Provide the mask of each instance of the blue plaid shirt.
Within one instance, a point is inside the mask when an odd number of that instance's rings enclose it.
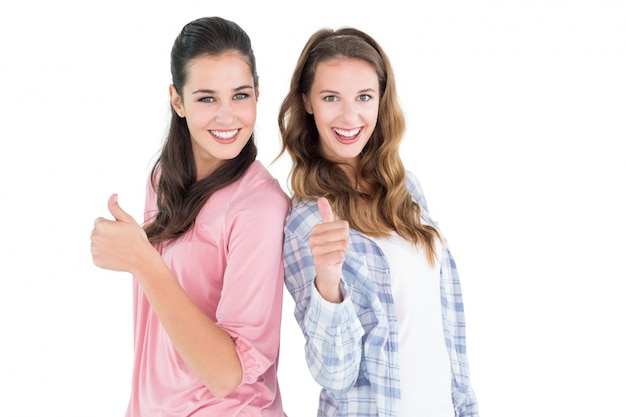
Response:
[[[325,301],[314,286],[315,271],[308,241],[313,226],[322,221],[315,202],[296,201],[288,216],[285,229],[285,284],[295,302],[295,317],[304,334],[307,364],[314,378],[322,387],[319,400],[318,417],[396,417],[401,395],[398,362],[398,326],[391,288],[389,266],[383,253],[373,240],[354,230],[350,230],[350,248],[345,257],[342,280],[344,299],[339,305]],[[466,354],[465,324],[460,283],[455,263],[444,239],[442,250],[440,281],[442,314],[445,342],[450,356],[452,396],[456,417],[478,417],[477,402],[469,381],[469,369]],[[407,185],[411,194],[421,207],[423,222],[436,227],[436,223],[430,217],[420,183],[412,173],[407,172]]]

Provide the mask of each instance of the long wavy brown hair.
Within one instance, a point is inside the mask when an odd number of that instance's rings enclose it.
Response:
[[[238,156],[233,159],[225,161],[214,171],[208,177],[198,180],[192,149],[189,130],[185,119],[179,117],[171,106],[171,118],[169,131],[160,154],[154,164],[151,173],[151,180],[157,196],[157,213],[147,223],[144,228],[151,243],[155,244],[173,240],[185,233],[194,223],[197,215],[209,197],[216,191],[232,183],[241,177],[256,158],[257,151],[253,134]],[[243,29],[234,22],[218,17],[205,17],[193,21],[184,26],[174,43],[171,52],[171,66],[172,84],[182,98],[190,61],[200,56],[217,56],[232,51],[237,51],[248,63],[254,79],[254,87],[258,87],[258,78],[255,58],[248,35]]]
[[[348,221],[352,228],[372,237],[386,237],[394,230],[402,237],[425,249],[429,260],[433,265],[435,258],[435,239],[442,239],[434,227],[422,223],[420,217],[420,207],[410,194],[406,185],[406,172],[399,154],[399,146],[405,131],[405,118],[397,98],[395,79],[389,59],[378,43],[371,37],[358,29],[346,27],[337,30],[321,29],[311,36],[301,53],[292,77],[289,91],[280,108],[278,122],[282,140],[282,148],[277,158],[287,151],[293,163],[289,176],[291,190],[295,199],[314,201],[322,196],[329,200],[337,217]],[[346,171],[347,167],[324,156],[321,150],[319,136],[313,116],[305,111],[303,96],[309,96],[318,64],[338,57],[353,58],[368,62],[374,69],[378,77],[381,96],[377,124],[368,142],[361,153],[355,174],[358,190]]]

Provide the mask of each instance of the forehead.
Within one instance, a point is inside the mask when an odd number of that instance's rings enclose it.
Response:
[[[253,77],[252,70],[246,58],[236,51],[230,51],[219,55],[202,55],[192,59],[188,63],[186,84],[209,84],[213,86],[233,83],[238,85],[247,84],[253,85]]]
[[[313,84],[315,85],[326,84],[334,84],[334,88],[338,88],[345,86],[361,85],[360,89],[366,88],[377,89],[378,83],[378,77],[374,67],[371,63],[359,58],[337,57],[317,63]]]

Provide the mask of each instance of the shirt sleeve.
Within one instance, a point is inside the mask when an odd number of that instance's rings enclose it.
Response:
[[[343,302],[337,304],[328,302],[320,295],[315,286],[315,271],[312,257],[308,244],[311,226],[304,218],[294,215],[288,217],[285,234],[284,254],[285,258],[285,284],[295,302],[294,315],[305,337],[305,352],[307,365],[316,382],[328,390],[343,392],[349,390],[354,384],[358,376],[361,359],[361,340],[364,332],[353,305],[350,288],[342,281]],[[296,225],[300,233],[305,232],[301,237],[295,231]]]
[[[279,347],[284,275],[282,251],[283,241],[283,229],[288,206],[287,196],[271,184],[255,184],[255,189],[247,189],[240,201],[228,209],[226,222],[229,223],[227,240],[228,252],[220,301],[216,313],[216,321],[233,339],[243,370],[242,384],[253,383],[277,361]]]
[[[469,363],[466,352],[466,338],[464,308],[459,276],[455,261],[447,245],[442,250],[441,273],[441,284],[444,290],[444,296],[442,300],[442,312],[447,324],[445,331],[446,344],[453,347],[450,356],[450,361],[454,376],[453,383],[454,392],[453,396],[456,397],[455,405],[459,410],[458,415],[464,417],[478,416],[477,400],[470,383]]]

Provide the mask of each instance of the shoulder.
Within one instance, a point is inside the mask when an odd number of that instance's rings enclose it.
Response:
[[[250,189],[249,188],[259,187],[282,194],[286,197],[286,196],[277,180],[260,161],[257,160],[252,163],[239,181],[241,187]]]
[[[318,210],[316,201],[310,201],[297,199],[293,198],[291,203],[286,222],[286,232],[304,237],[308,237],[313,226],[321,222],[321,217]]]
[[[289,199],[277,180],[261,162],[257,160],[252,163],[244,175],[238,182],[236,188],[236,199],[239,201],[249,202],[251,201],[259,205],[265,205],[270,204],[274,207],[286,212],[289,207]]]
[[[413,197],[417,199],[418,196],[423,196],[423,192],[421,184],[419,180],[415,174],[411,171],[406,170],[406,185],[409,191]]]
[[[412,197],[418,204],[421,208],[428,212],[428,205],[420,181],[414,173],[410,171],[406,171],[406,185],[408,190]]]
[[[246,171],[241,178],[225,187],[218,190],[211,195],[198,215],[198,221],[212,221],[209,219],[225,218],[227,223],[232,223],[235,219],[266,220],[258,223],[274,224],[278,222],[283,222],[289,208],[289,199],[278,182],[260,162],[255,161]]]

